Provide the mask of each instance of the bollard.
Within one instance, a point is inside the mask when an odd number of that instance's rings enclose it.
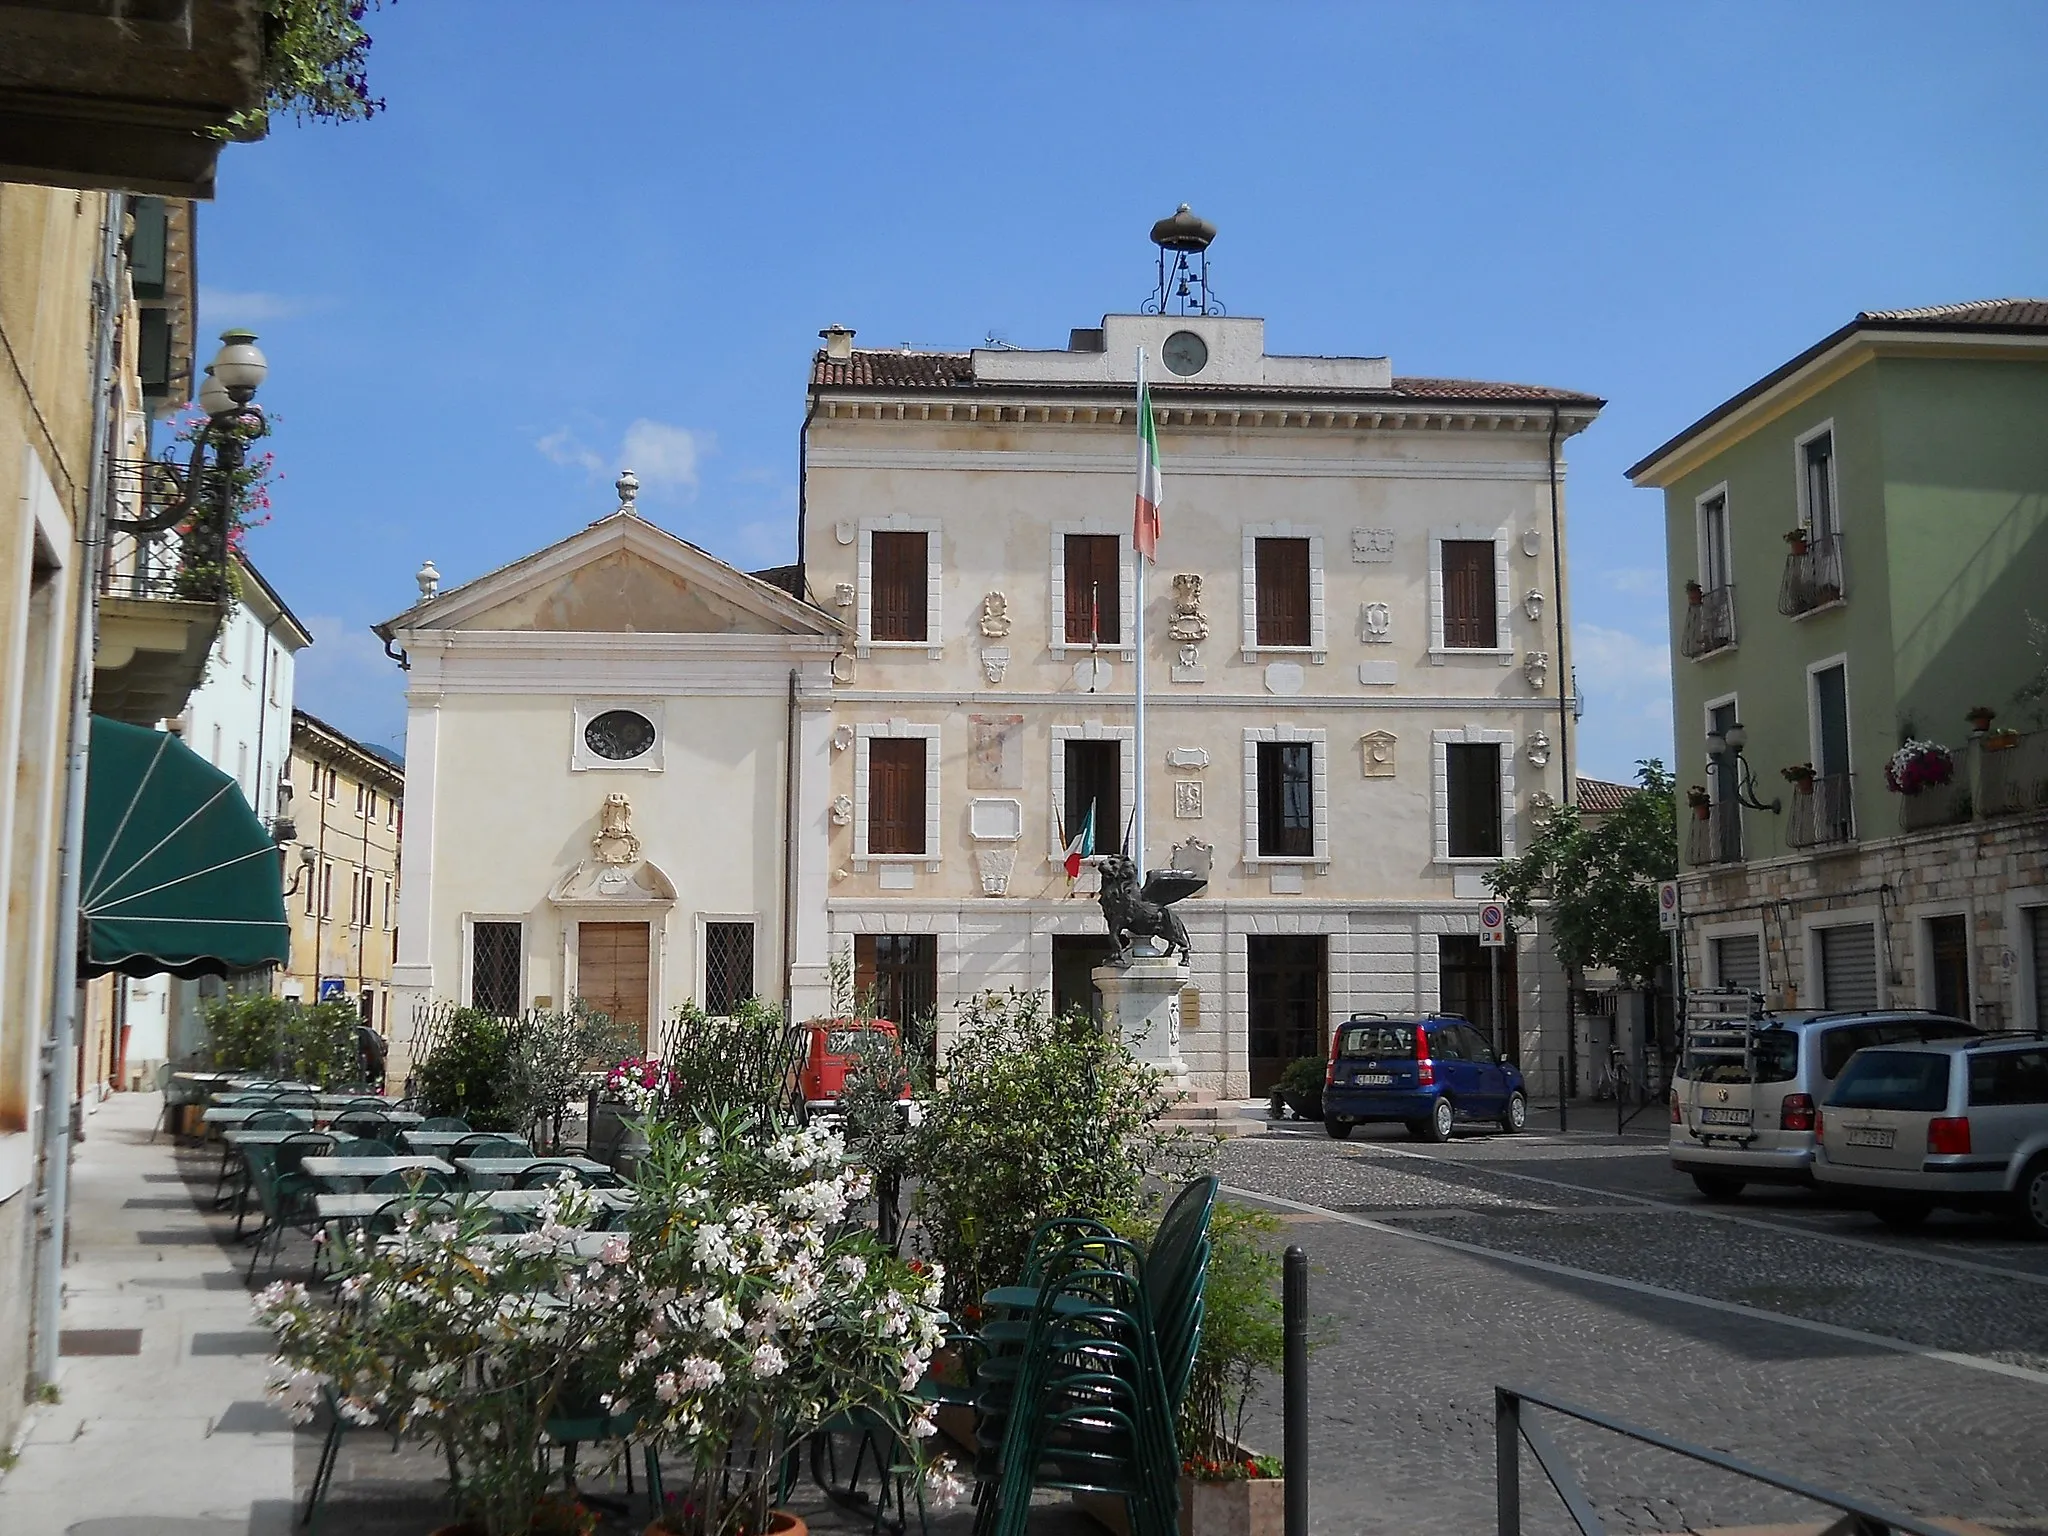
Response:
[[[1309,1522],[1307,1335],[1308,1322],[1307,1299],[1308,1259],[1301,1246],[1289,1246],[1284,1255],[1283,1312],[1284,1355],[1283,1398],[1284,1536],[1308,1536]]]
[[[1560,1133],[1568,1132],[1568,1101],[1570,1086],[1567,1076],[1566,1058],[1560,1057],[1558,1061],[1558,1069],[1560,1089],[1559,1111]]]

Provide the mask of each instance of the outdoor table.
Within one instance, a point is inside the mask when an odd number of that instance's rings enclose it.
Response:
[[[355,1157],[316,1155],[301,1159],[300,1168],[308,1175],[331,1185],[340,1193],[358,1188],[362,1182],[388,1174],[421,1168],[453,1177],[455,1170],[442,1159],[426,1156]]]
[[[274,1080],[251,1074],[238,1074],[227,1078],[226,1085],[233,1090],[256,1087],[281,1091],[314,1091],[317,1085],[302,1082]]]
[[[456,1166],[467,1175],[472,1189],[485,1190],[504,1187],[500,1181],[515,1180],[531,1168],[545,1165],[571,1168],[583,1173],[610,1173],[606,1165],[586,1157],[569,1155],[553,1156],[536,1154],[528,1157],[460,1157],[455,1159]]]
[[[524,1145],[529,1145],[525,1136],[511,1132],[441,1131],[406,1130],[401,1137],[411,1149],[420,1153],[437,1155],[447,1153],[464,1140],[483,1135]]]
[[[172,1081],[214,1086],[225,1086],[231,1082],[231,1074],[219,1071],[179,1070],[172,1074]]]
[[[346,1193],[316,1193],[314,1197],[316,1213],[324,1221],[361,1223],[370,1219],[391,1202],[415,1197],[385,1193],[350,1192]],[[454,1203],[481,1204],[493,1211],[525,1214],[537,1210],[548,1191],[494,1191],[487,1194],[467,1196],[423,1196],[418,1198]],[[589,1192],[601,1208],[615,1210],[629,1208],[633,1202],[632,1192],[625,1190],[596,1189]]]
[[[238,1126],[256,1114],[281,1110],[308,1124],[326,1124],[333,1119],[339,1106],[273,1105],[235,1105],[210,1107],[201,1114],[202,1122],[209,1126]],[[417,1111],[380,1111],[382,1118],[396,1125],[418,1124],[423,1117]]]
[[[242,1127],[231,1127],[222,1133],[222,1140],[238,1150],[245,1150],[252,1147],[270,1147],[280,1145],[288,1139],[309,1134],[308,1129],[304,1125],[291,1129],[249,1129]]]

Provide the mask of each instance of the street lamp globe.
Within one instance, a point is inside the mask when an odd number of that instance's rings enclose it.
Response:
[[[267,359],[257,346],[255,333],[246,330],[232,329],[221,333],[222,346],[212,362],[211,371],[219,380],[236,404],[245,404],[251,400],[267,375]]]
[[[1728,749],[1729,744],[1726,738],[1719,733],[1709,733],[1704,741],[1710,758],[1720,758]]]
[[[1746,732],[1743,726],[1738,722],[1730,725],[1726,734],[1726,738],[1728,749],[1739,755],[1743,752],[1746,746]]]
[[[198,406],[211,418],[233,411],[236,407],[236,402],[226,387],[216,375],[213,367],[208,365],[197,398]]]

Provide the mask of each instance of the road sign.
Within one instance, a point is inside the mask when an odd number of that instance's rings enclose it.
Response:
[[[1495,948],[1506,947],[1506,914],[1504,905],[1498,902],[1488,902],[1480,910],[1480,943],[1482,948]]]
[[[1659,927],[1663,931],[1678,931],[1680,924],[1679,883],[1674,880],[1660,881],[1658,893]]]
[[[346,994],[346,983],[344,978],[321,978],[318,985],[318,1001],[325,1002],[343,999]]]

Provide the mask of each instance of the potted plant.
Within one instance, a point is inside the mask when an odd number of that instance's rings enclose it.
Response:
[[[1697,821],[1706,821],[1710,818],[1712,803],[1711,796],[1705,787],[1696,785],[1687,789],[1687,803]]]
[[[255,1298],[256,1316],[279,1336],[270,1394],[296,1423],[308,1421],[325,1397],[345,1421],[424,1439],[448,1455],[461,1520],[435,1536],[583,1536],[596,1525],[582,1510],[551,1497],[547,1424],[572,1402],[575,1380],[614,1321],[628,1290],[626,1237],[615,1234],[587,1259],[577,1249],[595,1209],[589,1192],[567,1183],[550,1191],[538,1211],[538,1226],[513,1245],[485,1241],[493,1218],[482,1206],[410,1210],[391,1234],[341,1247],[336,1304],[317,1303],[302,1285],[278,1282]]]
[[[2011,728],[1993,728],[1986,733],[1982,742],[1983,749],[1988,752],[2005,751],[2017,747],[2021,740],[2021,732]]]
[[[1787,532],[1784,537],[1793,556],[1804,556],[1809,552],[1810,542],[1810,531],[1803,527],[1797,527]]]
[[[843,1144],[833,1131],[778,1127],[745,1108],[708,1109],[690,1121],[649,1120],[649,1152],[636,1180],[638,1199],[629,1218],[630,1284],[618,1306],[616,1386],[600,1398],[606,1413],[634,1418],[636,1433],[688,1459],[690,1485],[649,1528],[649,1536],[761,1536],[805,1530],[802,1520],[773,1507],[787,1455],[803,1438],[841,1415],[862,1414],[896,1429],[901,1456],[920,1464],[922,1440],[933,1433],[932,1411],[916,1392],[941,1337],[940,1273],[893,1258],[867,1229],[844,1223],[847,1211],[868,1195],[869,1174],[847,1161]],[[942,1497],[954,1488],[942,1468]]]
[[[1698,581],[1690,580],[1685,583],[1685,591],[1689,605],[1698,606],[1703,603],[1704,589]]]
[[[1322,1100],[1327,1064],[1321,1056],[1305,1056],[1290,1062],[1273,1087],[1269,1107],[1271,1117],[1277,1119],[1291,1112],[1297,1119],[1320,1121],[1323,1117]]]
[[[1974,733],[1982,734],[1989,731],[1996,712],[1992,707],[1979,705],[1967,711],[1966,717]]]
[[[1784,767],[1781,771],[1782,777],[1793,786],[1795,793],[1811,794],[1817,774],[1814,764],[1807,762]]]
[[[1280,1225],[1272,1214],[1220,1201],[1212,1216],[1210,1260],[1204,1293],[1203,1332],[1175,1431],[1183,1460],[1181,1529],[1184,1536],[1281,1536],[1284,1512],[1284,1478],[1280,1459],[1247,1451],[1242,1442],[1243,1426],[1260,1382],[1278,1372],[1284,1364],[1280,1261],[1271,1249]]]
[[[1885,772],[1886,783],[1891,792],[1906,796],[1915,795],[1930,787],[1949,784],[1954,777],[1954,759],[1949,750],[1940,744],[1920,739],[1907,739],[1887,762]]]

